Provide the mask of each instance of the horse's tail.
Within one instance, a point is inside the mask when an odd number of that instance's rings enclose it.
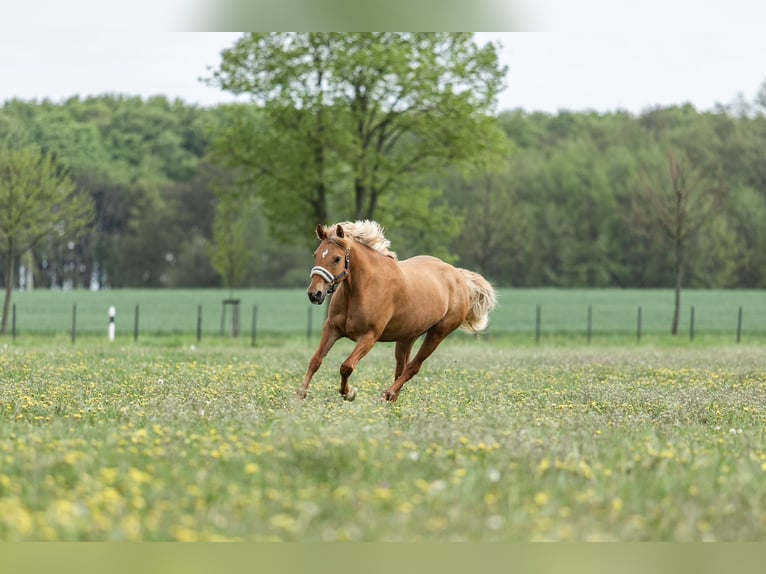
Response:
[[[459,328],[465,331],[472,332],[476,332],[484,330],[487,326],[489,321],[489,313],[493,310],[497,303],[496,295],[492,286],[484,277],[477,273],[462,268],[458,268],[468,287],[470,296],[469,303],[469,310],[465,319]]]

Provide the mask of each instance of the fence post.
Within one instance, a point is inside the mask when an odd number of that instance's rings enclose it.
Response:
[[[539,344],[540,340],[541,328],[541,306],[538,304],[536,307],[536,317],[535,338],[535,342]]]
[[[134,320],[134,342],[137,342],[139,329],[139,305],[137,304],[135,305]]]
[[[201,339],[202,321],[202,305],[200,304],[198,305],[197,322],[197,343],[199,343]]]
[[[110,306],[108,312],[109,319],[108,328],[108,341],[113,342],[115,338],[115,320],[116,310],[115,306]]]
[[[736,342],[740,344],[741,336],[742,325],[743,313],[743,309],[741,305],[738,310],[737,332],[736,337]]]
[[[588,306],[587,321],[587,343],[591,345],[592,333],[592,306],[590,305]]]
[[[689,335],[690,339],[690,343],[694,338],[694,332],[695,314],[695,310],[694,306],[691,306],[690,315],[690,331]]]
[[[642,324],[642,308],[639,304],[637,314],[637,326],[636,343],[640,343],[641,338]]]
[[[256,346],[257,318],[258,308],[257,304],[253,306],[252,318],[251,341],[251,346],[254,347]]]
[[[312,307],[310,304],[308,308],[307,325],[307,340],[310,344],[311,339],[312,329]]]
[[[71,338],[72,344],[75,344],[76,338],[76,322],[77,308],[77,304],[75,303],[73,304],[72,313],[72,319]]]
[[[16,318],[17,316],[16,303],[13,303],[12,308],[12,340],[16,340]]]

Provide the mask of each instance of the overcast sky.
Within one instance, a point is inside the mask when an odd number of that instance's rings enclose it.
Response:
[[[501,60],[508,67],[507,88],[499,99],[498,110],[517,108],[554,113],[562,109],[608,111],[622,109],[637,113],[651,106],[692,103],[699,109],[711,109],[716,103],[729,104],[740,94],[752,102],[760,85],[766,81],[766,2],[730,0],[724,3],[711,0],[645,0],[631,4],[640,8],[619,12],[615,6],[627,6],[619,0],[538,0],[527,16],[531,28],[548,30],[541,33],[479,32],[478,41],[497,40],[502,43]],[[146,97],[159,94],[205,106],[231,101],[233,97],[198,81],[220,63],[220,50],[232,45],[240,33],[172,32],[134,27],[130,29],[84,26],[46,29],[8,26],[8,18],[0,30],[0,103],[12,98],[61,101],[74,95],[125,94]]]

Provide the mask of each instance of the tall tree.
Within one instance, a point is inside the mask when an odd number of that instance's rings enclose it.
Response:
[[[31,248],[46,235],[51,233],[72,239],[85,229],[92,217],[92,205],[88,197],[79,193],[66,172],[51,155],[33,147],[16,147],[6,141],[0,141],[0,248],[6,256],[5,293],[0,334],[6,334],[9,307],[15,279],[14,272],[16,257]]]
[[[386,195],[419,193],[415,181],[429,170],[473,157],[482,151],[486,134],[492,121],[486,113],[492,109],[505,71],[498,63],[495,44],[477,47],[471,33],[253,33],[243,36],[233,48],[224,51],[220,68],[213,73],[210,83],[237,94],[250,94],[259,110],[233,105],[225,131],[213,141],[218,155],[231,163],[248,167],[256,182],[273,228],[287,236],[310,229],[334,215],[344,218],[375,218]]]
[[[678,333],[683,276],[686,250],[689,242],[697,233],[714,215],[724,196],[724,189],[720,182],[707,176],[689,161],[686,155],[669,148],[666,153],[666,168],[661,170],[644,169],[640,175],[633,201],[633,224],[645,233],[650,234],[658,230],[671,241],[674,266],[674,307],[671,330],[672,336]]]

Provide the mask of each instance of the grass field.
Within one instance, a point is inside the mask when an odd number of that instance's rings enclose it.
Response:
[[[271,347],[83,343],[75,347],[54,342],[20,347],[0,342],[0,540],[289,540],[312,541],[361,540],[517,541],[522,540],[766,540],[766,348],[752,344],[679,348],[581,345],[514,348],[491,338],[489,342],[458,338],[446,342],[404,388],[398,404],[383,404],[376,400],[393,375],[392,346],[379,344],[352,377],[359,390],[357,401],[347,404],[339,398],[337,368],[351,346],[339,342],[318,372],[305,403],[293,399],[311,350],[304,341]]]
[[[202,337],[209,338],[220,334],[223,299],[229,298],[228,292],[220,290],[115,290],[95,291],[38,291],[14,293],[13,300],[17,307],[17,333],[20,338],[36,335],[69,337],[72,329],[73,305],[77,305],[76,325],[77,335],[106,335],[109,305],[117,308],[117,338],[131,340],[134,333],[135,307],[139,305],[139,336],[174,336],[186,341],[196,339],[198,308],[202,307]],[[673,294],[670,290],[610,290],[499,289],[499,306],[491,316],[490,335],[509,336],[518,341],[536,339],[536,307],[540,306],[540,341],[558,341],[562,338],[586,339],[588,306],[592,307],[592,340],[597,341],[617,338],[621,342],[636,341],[638,306],[642,314],[642,339],[666,335],[670,329]],[[710,337],[715,343],[736,341],[739,307],[743,309],[742,342],[766,340],[766,291],[689,291],[683,294],[680,339],[689,340],[691,306],[695,307],[695,337]],[[249,340],[252,330],[253,308],[257,306],[256,333],[262,337],[296,335],[306,337],[310,312],[313,333],[318,334],[326,309],[310,306],[303,290],[236,290],[233,296],[241,301],[241,335]],[[232,318],[226,317],[226,330],[230,332]]]

